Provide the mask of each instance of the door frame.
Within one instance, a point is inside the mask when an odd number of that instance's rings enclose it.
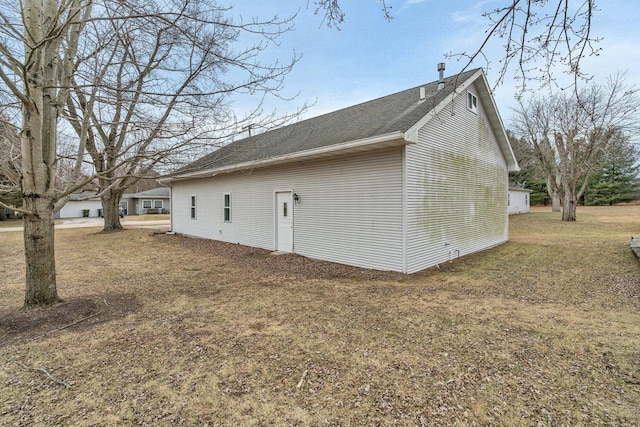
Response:
[[[288,189],[284,190],[275,190],[274,193],[274,241],[275,245],[274,250],[279,251],[279,240],[278,235],[279,231],[278,216],[278,194],[282,194],[286,193],[289,194],[290,207],[288,209],[290,213],[291,219],[291,253],[295,252],[294,251],[294,223],[295,219],[294,208],[294,196],[293,198],[294,190],[292,189]]]

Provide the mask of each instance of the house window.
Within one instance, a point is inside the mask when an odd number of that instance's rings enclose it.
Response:
[[[228,194],[224,194],[224,222],[231,222],[231,194],[226,193]]]
[[[163,201],[161,200],[156,200],[152,203],[154,203],[154,208],[161,209],[163,208]]]
[[[288,215],[288,206],[287,202],[284,202],[283,205],[283,217],[287,217]]]
[[[152,201],[150,200],[143,200],[143,209],[151,209],[152,207]]]
[[[196,196],[194,195],[191,196],[191,200],[190,211],[191,219],[196,219]]]
[[[478,104],[477,97],[477,96],[470,92],[467,92],[467,106],[469,110],[475,113],[477,113]]]
[[[508,206],[510,206],[510,194],[508,194]]]
[[[529,206],[527,205],[529,205],[528,194],[525,194],[525,205]]]

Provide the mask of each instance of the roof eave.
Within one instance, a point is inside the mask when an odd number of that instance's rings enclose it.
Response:
[[[365,151],[402,146],[414,142],[406,138],[404,132],[398,131],[385,134],[334,145],[291,153],[260,160],[239,163],[221,167],[204,169],[199,171],[174,175],[161,178],[156,181],[160,182],[169,183],[173,181],[197,178],[211,177],[223,173],[229,173],[241,170],[270,167],[282,164],[340,156]]]
[[[483,83],[482,88],[485,94],[483,101],[488,100],[491,106],[487,111],[488,118],[493,128],[501,150],[507,164],[507,168],[508,172],[519,172],[521,169],[518,163],[508,138],[504,124],[496,105],[495,100],[489,88],[488,82],[484,73],[481,73]]]

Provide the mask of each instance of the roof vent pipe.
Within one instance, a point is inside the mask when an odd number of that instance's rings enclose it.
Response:
[[[444,82],[444,77],[445,63],[438,63],[439,80],[437,89],[440,90],[444,88],[445,80]]]
[[[426,98],[426,89],[423,85],[419,90],[420,98],[420,102],[423,102]]]

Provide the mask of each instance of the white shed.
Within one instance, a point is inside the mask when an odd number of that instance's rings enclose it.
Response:
[[[442,262],[504,243],[508,238],[508,172],[519,170],[482,69],[476,69],[444,79],[444,88],[439,88],[438,81],[233,142],[160,180],[171,186],[172,231],[186,235],[232,242],[266,249],[297,253],[308,257],[368,268],[412,273]]]
[[[526,189],[521,187],[513,186],[509,187],[508,198],[508,210],[509,214],[513,214],[528,213],[530,210],[530,194],[533,190]]]
[[[102,208],[102,204],[100,198],[95,196],[93,193],[82,193],[80,194],[72,194],[68,202],[55,214],[55,218],[76,218],[85,216],[94,217],[99,217],[99,212]],[[85,215],[84,211],[88,213]]]

